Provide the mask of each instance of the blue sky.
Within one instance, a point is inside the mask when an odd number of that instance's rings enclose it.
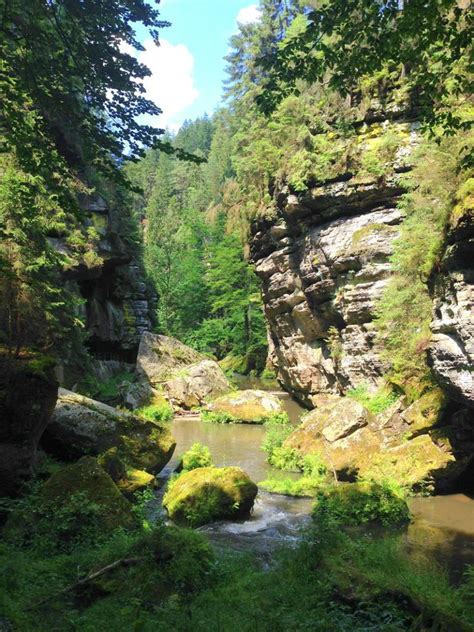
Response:
[[[248,22],[258,19],[258,1],[246,0],[161,0],[159,7],[162,19],[172,22],[172,26],[161,31],[160,39],[162,43],[159,48],[155,47],[144,29],[137,32],[139,38],[145,45],[146,50],[138,55],[139,59],[149,67],[153,75],[144,81],[148,97],[157,103],[164,111],[163,115],[154,120],[152,124],[176,130],[185,119],[194,118],[206,112],[210,114],[214,111],[222,96],[222,82],[225,77],[225,63],[223,58],[227,54],[229,38],[237,31],[237,22]]]

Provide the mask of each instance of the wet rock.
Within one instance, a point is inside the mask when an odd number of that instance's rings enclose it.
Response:
[[[263,423],[271,414],[280,413],[283,411],[282,405],[279,399],[265,391],[249,389],[235,392],[219,397],[209,404],[206,409],[215,413],[222,413],[228,415],[235,423]]]
[[[18,495],[24,482],[32,476],[36,465],[38,443],[49,421],[55,406],[58,392],[58,385],[54,377],[55,362],[50,359],[42,357],[15,360],[0,359],[0,496]]]
[[[147,333],[142,336],[137,361],[137,372],[149,381],[153,388],[163,388],[169,399],[176,407],[191,408],[203,404],[207,399],[218,396],[230,390],[231,386],[218,364],[173,338]]]
[[[154,473],[161,471],[171,458],[176,444],[168,427],[132,414],[119,411],[105,404],[71,392],[60,388],[58,401],[47,432],[44,436],[43,443],[46,450],[61,457],[76,458],[83,455],[99,456],[115,447],[117,456],[127,467],[139,469]]]
[[[179,525],[197,527],[217,520],[228,519],[242,519],[249,516],[259,489],[243,470],[237,467],[218,468],[214,467],[202,467],[183,473],[171,485],[164,498],[163,503],[171,519]]]

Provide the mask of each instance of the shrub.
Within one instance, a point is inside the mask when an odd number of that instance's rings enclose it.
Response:
[[[314,497],[323,485],[327,484],[328,472],[326,466],[318,454],[309,454],[303,457],[297,454],[293,451],[295,453],[283,461],[283,465],[294,465],[293,469],[298,469],[302,471],[304,475],[297,479],[271,477],[261,482],[260,486],[271,492],[293,496],[305,496]],[[280,469],[290,469],[284,467]]]
[[[203,410],[199,413],[203,422],[210,423],[217,423],[221,424],[234,423],[238,420],[229,413],[223,412],[218,412]]]
[[[355,388],[348,391],[347,396],[357,401],[374,414],[378,414],[384,411],[397,401],[398,397],[398,394],[386,387],[380,389],[373,393],[369,392],[367,385],[360,385]]]
[[[266,418],[265,424],[266,432],[261,448],[267,455],[266,459],[269,464],[280,469],[290,471],[300,471],[300,456],[296,450],[283,446],[284,441],[292,433],[294,428],[290,423],[287,413],[281,412],[275,413]]]
[[[210,451],[208,447],[197,442],[192,445],[190,449],[185,452],[181,458],[183,470],[188,471],[202,467],[208,467],[213,465]]]
[[[164,401],[159,403],[153,404],[142,408],[135,411],[138,415],[155,422],[170,422],[173,418],[173,410],[171,406],[168,402]]]
[[[317,501],[313,510],[313,517],[316,521],[329,519],[335,522],[350,525],[357,525],[373,521],[380,522],[386,526],[406,523],[409,519],[409,510],[403,493],[401,489],[387,483],[363,482],[359,483],[334,485],[318,493]]]

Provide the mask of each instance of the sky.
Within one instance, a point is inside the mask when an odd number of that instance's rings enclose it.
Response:
[[[245,23],[259,20],[258,3],[250,0],[161,0],[159,6],[160,18],[173,24],[169,27],[160,31],[160,47],[155,46],[145,29],[137,29],[137,36],[145,47],[145,51],[137,53],[138,59],[150,68],[152,75],[143,82],[149,97],[163,110],[163,114],[151,121],[153,125],[176,131],[185,119],[193,119],[205,113],[212,114],[221,100],[226,63],[223,58],[227,54],[229,38],[238,30],[238,22]]]

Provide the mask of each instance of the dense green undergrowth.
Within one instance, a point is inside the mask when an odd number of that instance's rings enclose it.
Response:
[[[273,557],[270,567],[264,570],[255,554],[215,554],[203,536],[189,530],[157,525],[152,531],[132,533],[118,532],[101,544],[78,547],[70,552],[45,556],[35,549],[20,549],[0,543],[0,615],[19,630],[34,631],[71,629],[92,632],[101,628],[113,631],[172,629],[177,630],[256,631],[313,630],[332,632],[379,630],[394,632],[406,630],[437,630],[445,632],[470,630],[474,622],[473,573],[466,574],[466,582],[457,588],[450,586],[446,576],[440,569],[425,561],[408,557],[397,534],[376,539],[353,533],[346,535],[332,521],[319,518],[305,535],[297,549],[283,549]],[[81,584],[76,583],[102,570],[100,575]]]

